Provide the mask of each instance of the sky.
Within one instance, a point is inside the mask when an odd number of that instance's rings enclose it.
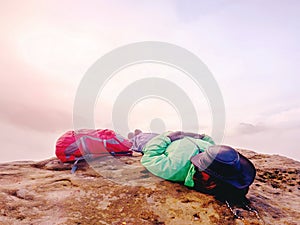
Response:
[[[299,138],[300,132],[300,80],[298,62],[300,58],[300,21],[299,16],[300,2],[295,0],[280,1],[276,0],[252,1],[224,0],[200,1],[145,1],[141,0],[113,1],[16,1],[0,1],[0,106],[0,124],[1,162],[20,160],[40,160],[54,156],[56,139],[64,132],[73,128],[73,106],[78,86],[87,71],[97,59],[116,48],[135,42],[148,41],[160,41],[177,45],[197,55],[208,67],[218,84],[223,96],[226,113],[226,127],[222,143],[236,147],[269,154],[278,154],[300,160]],[[98,128],[113,128],[111,111],[118,94],[131,83],[144,77],[163,77],[173,81],[185,91],[195,105],[199,118],[199,126],[207,134],[211,133],[212,118],[209,106],[203,93],[181,72],[165,65],[143,64],[129,67],[117,73],[105,86],[95,106],[95,123]],[[167,130],[180,130],[182,122],[172,103],[164,100],[147,98],[133,105],[127,117],[130,129],[137,127],[147,130],[151,129],[151,121],[163,120]]]

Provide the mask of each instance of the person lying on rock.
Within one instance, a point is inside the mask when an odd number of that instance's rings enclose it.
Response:
[[[133,132],[128,133],[128,139],[132,144],[132,146],[130,150],[134,151],[134,156],[141,156],[143,153],[143,149],[146,144],[153,138],[159,135],[158,133],[151,133],[143,132],[139,129],[135,129],[135,131]],[[198,134],[190,132],[176,131],[178,132],[174,132],[172,137],[175,141],[175,139],[180,139],[184,137],[190,137],[199,139],[199,138],[209,142],[213,144],[215,144],[211,137],[207,135],[203,134]]]
[[[196,190],[214,195],[224,200],[238,201],[244,198],[248,191],[250,185],[253,183],[256,173],[255,167],[248,159],[231,147],[222,145],[215,145],[214,141],[209,136],[178,131],[176,132],[166,132],[162,134],[153,136],[142,146],[143,155],[141,159],[142,165],[153,174],[164,179],[182,183],[187,186]]]

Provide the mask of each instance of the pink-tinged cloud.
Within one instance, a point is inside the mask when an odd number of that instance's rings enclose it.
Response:
[[[84,73],[95,60],[117,47],[133,42],[149,40],[164,41],[179,45],[198,55],[213,73],[220,86],[225,100],[227,123],[227,134],[224,140],[226,144],[253,149],[261,152],[278,153],[300,159],[298,138],[300,132],[299,121],[299,87],[300,83],[298,63],[300,55],[299,41],[300,37],[299,1],[228,1],[219,1],[221,5],[202,1],[189,3],[189,7],[178,1],[85,1],[40,1],[30,0],[24,1],[0,1],[0,121],[1,125],[0,140],[5,158],[0,160],[40,159],[54,155],[55,140],[65,130],[72,129],[72,108],[77,86]],[[100,120],[99,126],[111,126],[107,110],[104,117],[94,119]],[[149,114],[145,113],[134,121],[146,121]],[[111,107],[114,103],[108,102],[103,107]]]
[[[71,110],[72,104],[72,99],[65,98],[62,90],[65,86],[58,83],[39,76],[37,71],[36,71],[16,59],[0,65],[0,70],[4,72],[1,77],[0,104],[1,104],[0,121],[5,123],[9,123],[35,130],[51,132],[52,131],[60,130],[63,128],[70,127],[72,118]]]

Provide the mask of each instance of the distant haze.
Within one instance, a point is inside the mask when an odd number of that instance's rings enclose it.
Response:
[[[54,156],[56,139],[65,131],[73,128],[73,105],[78,85],[88,68],[99,58],[115,48],[138,41],[162,41],[178,45],[196,54],[207,66],[218,83],[223,96],[226,109],[226,128],[223,144],[270,154],[278,154],[300,160],[299,138],[300,134],[300,71],[299,67],[300,51],[300,21],[299,16],[300,2],[296,0],[279,1],[275,0],[253,1],[220,0],[208,1],[87,1],[0,1],[0,68],[1,86],[0,91],[1,157],[0,162],[19,160],[39,160]],[[114,128],[110,118],[114,99],[125,86],[138,79],[151,76],[164,77],[181,86],[196,105],[201,131],[210,134],[212,124],[209,106],[203,94],[181,72],[163,65],[134,65],[117,73],[105,87],[95,106],[95,123],[98,128]],[[138,127],[145,130],[151,130],[151,122],[164,121],[166,130],[177,130],[181,128],[181,121],[173,107],[158,99],[148,99],[135,105],[128,117],[128,122],[131,129]],[[192,122],[189,130],[194,130]]]

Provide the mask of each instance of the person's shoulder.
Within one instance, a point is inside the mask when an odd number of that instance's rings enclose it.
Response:
[[[202,140],[207,142],[213,145],[215,145],[215,143],[212,137],[208,136],[210,135],[203,134],[203,136]]]

